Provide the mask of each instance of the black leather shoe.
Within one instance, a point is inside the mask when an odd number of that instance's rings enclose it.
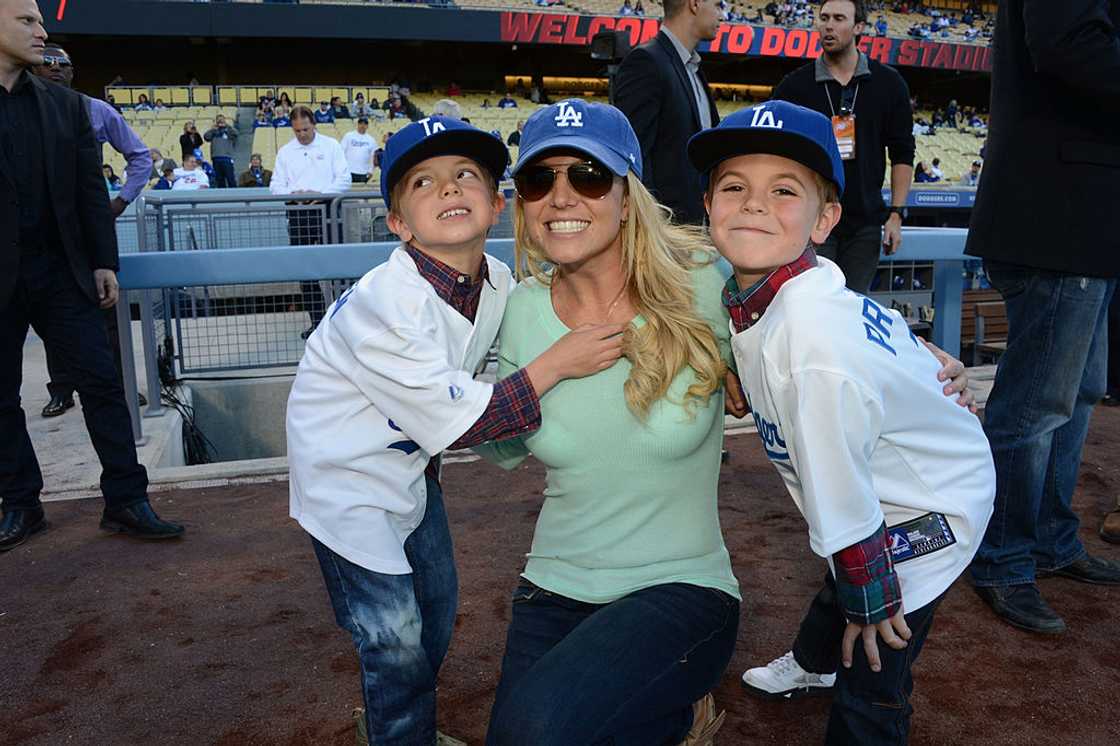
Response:
[[[1049,607],[1034,584],[1024,584],[1004,587],[974,587],[975,593],[1000,617],[1013,626],[1029,631],[1045,634],[1059,634],[1066,631],[1066,625],[1060,616]]]
[[[43,510],[39,508],[34,510],[17,510],[5,513],[0,521],[0,552],[8,551],[23,543],[34,534],[44,531],[48,527]]]
[[[60,395],[56,396],[52,396],[50,400],[44,407],[41,412],[41,416],[45,418],[57,417],[63,414],[69,409],[75,407],[75,402],[72,395],[64,397]]]
[[[109,532],[120,533],[143,539],[163,539],[179,537],[186,531],[181,525],[161,520],[148,502],[146,501],[117,511],[104,511],[100,524],[101,529]]]
[[[1110,560],[1087,555],[1081,559],[1071,564],[1055,570],[1044,570],[1040,569],[1036,572],[1039,577],[1064,577],[1090,584],[1111,585],[1120,585],[1120,563]]]

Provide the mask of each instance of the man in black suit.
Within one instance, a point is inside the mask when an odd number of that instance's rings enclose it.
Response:
[[[659,34],[647,43],[632,50],[622,62],[612,84],[612,103],[626,115],[635,131],[642,149],[644,183],[659,201],[672,209],[676,222],[701,224],[705,218],[699,174],[691,167],[686,150],[688,139],[697,132],[718,124],[719,117],[700,66],[700,56],[695,50],[699,42],[714,39],[721,22],[718,0],[664,0],[665,16]]]
[[[992,446],[997,475],[996,511],[970,570],[979,596],[1007,623],[1036,632],[1058,633],[1066,629],[1062,618],[1041,598],[1035,578],[1055,575],[1091,584],[1120,585],[1120,563],[1089,556],[1078,535],[1079,521],[1071,506],[1091,410],[1105,393],[1108,302],[1120,272],[1120,92],[1120,0],[1002,0],[995,29],[990,126],[985,166],[971,220],[966,252],[983,258],[988,277],[1005,299],[1009,325],[1007,351],[1001,358],[986,413],[985,429]]]
[[[75,377],[88,430],[102,465],[101,487],[106,501],[101,528],[144,538],[165,538],[182,535],[183,527],[160,520],[147,501],[147,473],[137,460],[129,416],[99,308],[113,307],[117,299],[117,247],[109,202],[89,117],[78,93],[31,75],[29,67],[43,64],[44,28],[35,0],[0,0],[0,227],[0,362],[0,551],[11,549],[47,527],[39,495],[44,484],[20,405],[22,351],[29,325]]]

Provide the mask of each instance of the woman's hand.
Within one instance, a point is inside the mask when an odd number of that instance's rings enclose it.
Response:
[[[725,413],[741,419],[749,413],[749,409],[746,403],[746,398],[743,391],[740,380],[736,373],[729,369],[725,376]]]
[[[526,366],[526,371],[539,397],[562,380],[589,376],[613,366],[622,355],[624,332],[629,324],[613,324],[609,325],[583,325],[565,335]]]
[[[968,408],[974,415],[978,411],[974,394],[968,388],[968,373],[963,363],[950,355],[932,343],[923,339],[924,343],[943,367],[938,373],[938,381],[949,381],[942,390],[946,396],[957,396],[956,400],[959,405]]]

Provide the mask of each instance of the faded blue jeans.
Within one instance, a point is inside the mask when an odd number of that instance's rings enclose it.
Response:
[[[380,574],[349,562],[312,537],[313,543],[339,626],[351,634],[358,654],[368,734],[372,743],[382,746],[433,746],[436,741],[436,679],[449,645],[456,614],[458,590],[450,533],[439,484],[428,478],[426,513],[421,523],[406,540],[404,548],[413,573],[402,575]]]
[[[1070,275],[986,260],[985,265],[989,278],[1005,299],[1009,325],[1007,352],[999,360],[994,386],[987,404],[984,427],[992,448],[997,477],[994,513],[970,570],[976,586],[997,587],[1034,583],[1037,569],[1050,570],[1067,566],[1086,555],[1078,536],[1079,520],[1071,506],[1091,411],[1105,393],[1107,366],[1107,311],[1115,280]]]

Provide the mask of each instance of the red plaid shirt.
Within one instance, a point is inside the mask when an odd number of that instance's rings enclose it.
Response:
[[[833,561],[839,599],[845,616],[849,622],[863,625],[876,623],[892,616],[901,608],[901,589],[889,549],[889,538],[884,524],[871,536],[834,554]],[[749,288],[739,289],[734,277],[730,278],[723,291],[723,302],[730,314],[736,333],[744,331],[759,321],[784,283],[818,265],[816,253],[810,246],[795,260],[775,270]]]
[[[493,440],[501,440],[530,432],[540,427],[541,416],[539,399],[524,369],[520,369],[495,385],[491,399],[485,411],[470,429],[451,445],[451,449],[465,448]],[[478,276],[474,279],[406,244],[405,249],[416,265],[422,277],[430,283],[439,297],[473,323],[475,319],[484,282],[489,282],[488,262],[483,258]],[[438,456],[429,462],[426,474],[433,479],[438,479]]]

